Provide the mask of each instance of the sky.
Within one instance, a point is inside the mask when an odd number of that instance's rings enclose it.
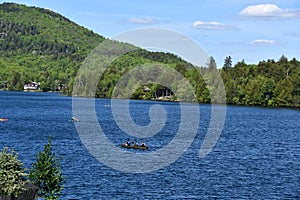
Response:
[[[11,1],[0,1],[1,2],[12,2],[49,9],[66,17],[78,24],[87,28],[107,38],[111,38],[115,35],[138,28],[144,28],[153,27],[172,30],[184,35],[194,41],[216,60],[218,67],[223,67],[225,57],[231,56],[233,64],[243,60],[248,64],[256,64],[260,61],[270,59],[278,60],[284,54],[289,60],[295,58],[300,61],[300,0],[187,0],[86,0],[82,1],[76,0],[13,0]]]

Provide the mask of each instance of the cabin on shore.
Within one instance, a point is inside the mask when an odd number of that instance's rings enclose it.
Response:
[[[164,86],[160,86],[156,88],[154,92],[152,92],[152,98],[152,99],[157,100],[168,100],[174,97],[174,94],[170,88]],[[142,87],[144,93],[146,93],[151,92],[151,90],[148,86],[144,85],[143,88]]]
[[[29,83],[25,83],[24,86],[24,91],[35,90],[40,90],[40,83],[34,82],[27,82]]]
[[[166,87],[160,87],[162,88],[157,88],[154,94],[154,98],[156,99],[167,98],[173,97],[172,96],[175,94],[171,91],[172,90]]]

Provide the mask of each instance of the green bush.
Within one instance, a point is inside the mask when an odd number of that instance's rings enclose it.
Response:
[[[26,181],[26,179],[27,173],[26,175],[25,170],[23,167],[24,164],[18,160],[18,154],[13,150],[9,153],[7,147],[5,147],[3,151],[4,152],[0,152],[0,194],[9,195],[13,197],[11,198],[18,197],[25,189],[25,184],[29,181]]]

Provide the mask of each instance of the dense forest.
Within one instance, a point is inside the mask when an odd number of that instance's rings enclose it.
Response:
[[[236,63],[232,68],[228,63],[229,56],[225,59],[224,66],[221,71],[226,90],[227,102],[233,104],[255,105],[274,106],[293,106],[299,108],[300,104],[300,62],[294,58],[289,61],[283,54],[278,61],[271,59],[265,61],[261,61],[256,65],[248,65],[243,61]]]
[[[23,90],[23,86],[25,82],[32,81],[40,82],[42,91],[56,90],[58,84],[62,84],[71,89],[72,82],[81,63],[91,50],[100,42],[104,40],[103,37],[74,23],[62,16],[49,10],[35,7],[29,7],[12,3],[4,3],[0,5],[0,64],[1,68],[0,75],[0,87],[12,90]]]
[[[78,95],[89,96],[89,90],[88,79],[82,75],[77,76],[79,68],[90,53],[99,43],[108,40],[90,30],[77,25],[61,15],[45,9],[4,2],[0,7],[0,89],[7,90],[23,90],[24,83],[32,81],[39,82],[41,91],[60,91],[65,94],[72,95],[74,84],[82,84],[82,90]],[[210,57],[207,62],[207,66],[194,66],[173,54],[161,52],[150,52],[128,44],[113,42],[118,52],[125,48],[134,49],[112,61],[99,79],[94,96],[104,98],[110,98],[121,77],[129,71],[144,64],[161,65],[169,66],[184,76],[193,88],[198,102],[203,103],[215,102],[213,92],[219,83],[210,83],[215,81],[210,79],[216,71],[221,74],[226,91],[226,100],[228,104],[249,105],[276,106],[300,107],[300,62],[295,58],[289,59],[283,55],[275,60],[271,59],[254,64],[247,64],[243,60],[233,64],[230,56],[225,58],[223,66],[217,67],[214,58]],[[168,92],[166,87],[155,82],[137,86],[138,77],[132,77],[123,88],[136,88],[130,98],[141,99],[157,99],[162,96],[168,96],[168,100],[177,100],[181,101],[188,100],[179,93],[184,90],[184,86],[179,83],[173,86],[178,93]],[[170,75],[166,76],[152,70],[151,73],[158,79],[175,79]],[[107,60],[115,53],[107,51],[102,59]],[[139,75],[143,76],[142,70]]]

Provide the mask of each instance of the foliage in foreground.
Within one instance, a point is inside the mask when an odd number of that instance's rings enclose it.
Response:
[[[51,142],[52,138],[50,136],[47,143],[44,147],[44,151],[37,154],[36,158],[36,162],[32,164],[32,168],[29,174],[29,178],[32,183],[39,187],[39,196],[48,200],[59,199],[62,190],[64,186],[64,180],[62,175],[62,171],[60,163],[60,159],[56,156],[51,147]]]
[[[18,159],[18,154],[13,150],[9,153],[7,147],[5,147],[3,151],[3,152],[0,153],[0,194],[9,195],[13,197],[11,198],[18,197],[25,189],[25,184],[27,183],[25,170],[23,167],[24,164],[19,160]]]

